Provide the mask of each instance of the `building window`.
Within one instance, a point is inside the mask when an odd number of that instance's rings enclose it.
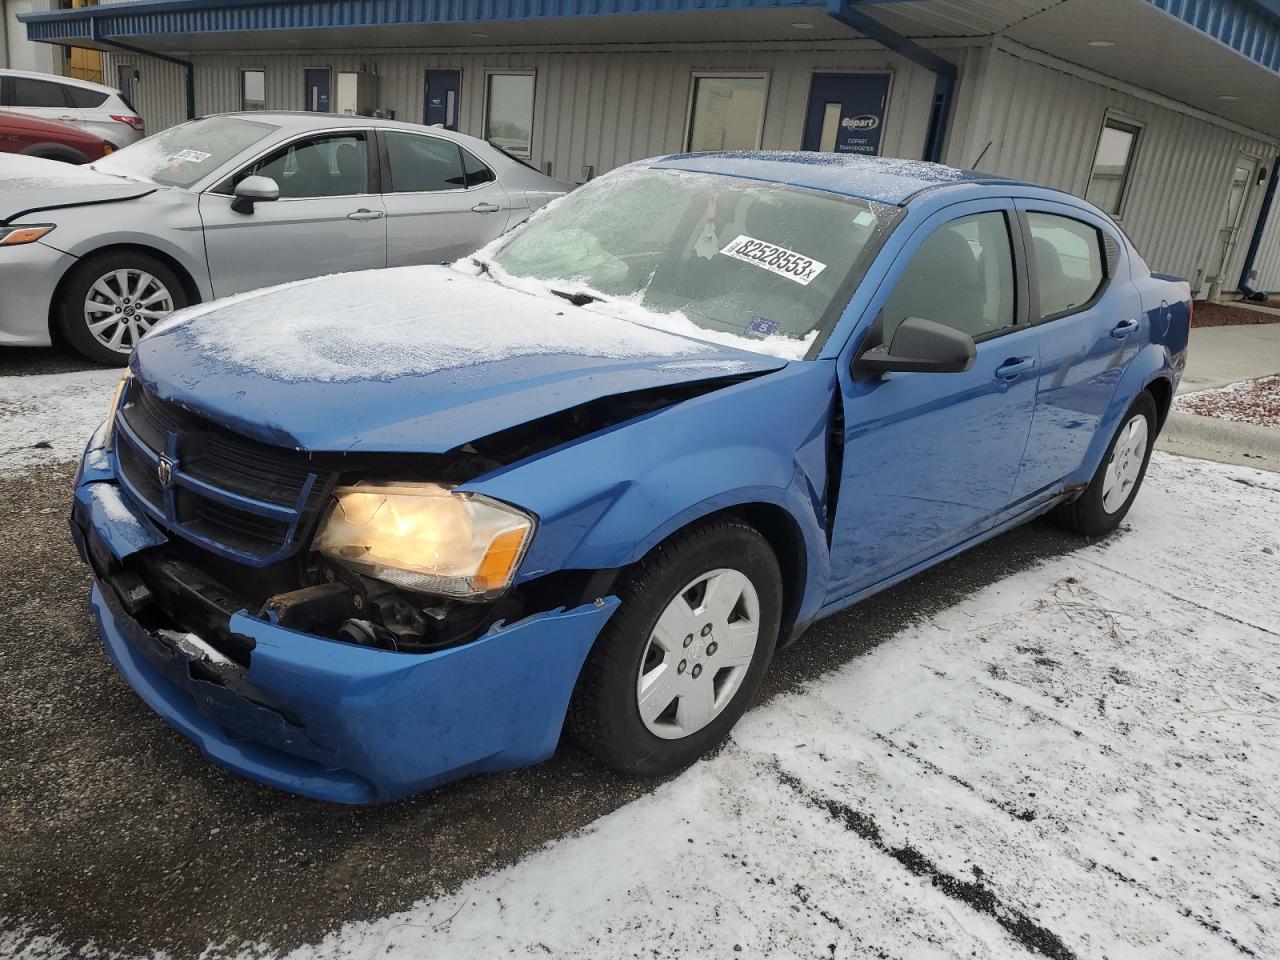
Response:
[[[1087,200],[1113,216],[1119,216],[1136,154],[1136,149],[1141,130],[1139,126],[1107,117],[1104,123],[1097,149],[1086,196]]]
[[[241,69],[242,89],[241,109],[247,111],[266,109],[265,84],[265,71],[260,69]]]
[[[532,129],[534,105],[534,73],[490,73],[486,79],[484,138],[501,149],[516,156],[527,158],[531,156]]]
[[[741,149],[754,150],[760,148],[768,76],[761,75],[694,75],[686,148],[691,151],[708,151]]]

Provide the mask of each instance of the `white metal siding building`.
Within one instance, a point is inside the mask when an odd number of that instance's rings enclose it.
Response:
[[[26,18],[31,38],[108,50],[106,77],[132,79],[132,98],[153,132],[186,119],[189,71],[198,115],[241,110],[249,98],[269,109],[307,109],[341,100],[342,75],[375,76],[373,107],[400,120],[427,121],[427,76],[451,75],[450,126],[485,136],[494,76],[532,76],[532,107],[523,144],[530,162],[564,179],[582,179],[635,159],[685,150],[694,142],[699,85],[760,106],[753,142],[730,145],[776,149],[831,148],[812,132],[818,77],[887,77],[876,151],[916,159],[927,153],[940,86],[934,57],[954,66],[954,94],[945,105],[942,161],[1047,184],[1082,196],[1112,175],[1116,216],[1156,270],[1187,277],[1203,296],[1217,278],[1223,290],[1237,290],[1250,260],[1246,289],[1280,290],[1280,202],[1262,222],[1280,159],[1280,5],[1274,0],[1010,0],[1003,2],[833,0],[830,4],[791,0],[492,0],[488,4],[426,0],[370,0],[362,4],[277,0],[238,7],[223,0],[117,0],[111,5]],[[1124,164],[1110,171],[1099,148],[1105,124],[1126,151]]]

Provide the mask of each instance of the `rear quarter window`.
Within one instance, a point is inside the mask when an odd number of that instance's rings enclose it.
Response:
[[[76,108],[85,109],[92,109],[102,106],[108,98],[107,93],[84,88],[68,86],[66,89],[71,98],[73,104]]]

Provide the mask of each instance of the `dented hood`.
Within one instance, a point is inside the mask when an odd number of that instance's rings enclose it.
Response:
[[[154,185],[96,172],[88,167],[21,155],[0,153],[0,223],[24,216],[70,207],[128,200],[154,193],[158,188]]]
[[[133,372],[156,394],[241,433],[269,443],[313,451],[442,453],[478,438],[603,397],[654,387],[767,372],[787,365],[784,360],[661,331],[552,298],[525,293],[443,267],[412,267],[337,275],[270,288],[181,311],[145,337],[133,355]]]

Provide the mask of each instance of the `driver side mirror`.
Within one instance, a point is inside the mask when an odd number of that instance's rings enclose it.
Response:
[[[854,363],[855,373],[863,373],[875,376],[891,372],[920,372],[953,373],[968,371],[976,360],[976,346],[972,337],[951,327],[922,318],[909,317],[900,324],[888,345],[881,344],[862,353]]]
[[[245,214],[251,214],[254,210],[255,204],[259,202],[271,202],[279,199],[279,187],[275,180],[268,177],[254,175],[247,177],[238,184],[235,189],[231,209],[238,213]]]

